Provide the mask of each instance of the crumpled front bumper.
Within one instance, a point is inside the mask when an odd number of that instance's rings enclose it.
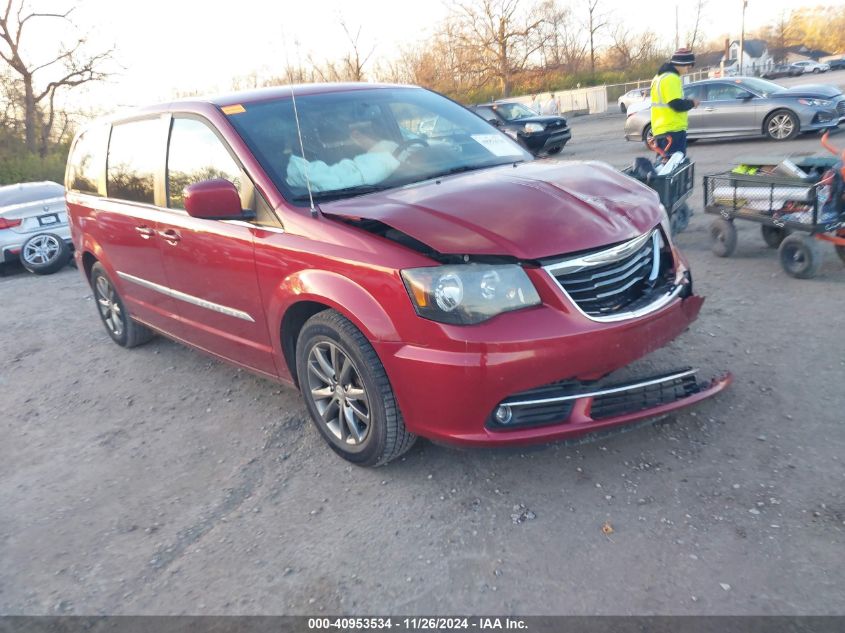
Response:
[[[449,345],[421,346],[395,342],[373,343],[385,366],[408,430],[427,438],[453,444],[488,446],[543,442],[571,438],[663,414],[696,403],[721,391],[731,383],[730,375],[721,376],[683,396],[610,411],[607,418],[594,415],[596,396],[589,393],[573,400],[573,408],[556,419],[536,426],[509,428],[495,425],[495,413],[500,404],[524,392],[567,381],[575,381],[589,385],[663,346],[683,332],[696,317],[704,300],[700,296],[676,297],[670,304],[646,316],[616,323],[597,323],[573,312],[568,313],[545,306],[502,315],[473,329],[474,340],[459,340],[460,329],[443,327],[454,335]]]

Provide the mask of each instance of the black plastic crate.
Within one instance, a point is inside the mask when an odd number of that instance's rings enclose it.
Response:
[[[691,195],[694,184],[694,162],[688,161],[681,165],[668,175],[658,175],[654,174],[646,181],[642,181],[658,193],[660,201],[670,214],[675,210]],[[627,175],[634,177],[632,168],[627,168],[622,171]]]

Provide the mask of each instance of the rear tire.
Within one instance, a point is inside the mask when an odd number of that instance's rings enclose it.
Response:
[[[134,321],[101,263],[97,262],[92,266],[90,281],[98,311],[102,322],[112,340],[119,345],[126,348],[132,348],[143,344],[154,338],[154,333],[148,328]]]
[[[563,148],[563,146],[557,146],[559,147],[554,147],[549,149],[547,152],[548,155],[552,155],[560,153]]]
[[[777,249],[786,237],[788,233],[786,229],[765,225],[761,225],[761,233],[764,241],[770,248]]]
[[[24,242],[20,254],[20,260],[25,269],[32,273],[40,275],[52,274],[60,270],[70,261],[72,254],[70,248],[63,238],[52,233],[41,233],[31,237]]]
[[[730,257],[735,251],[737,244],[737,233],[733,222],[720,218],[716,218],[711,224],[710,229],[711,249],[713,253],[719,257]]]
[[[325,310],[311,317],[302,328],[297,342],[296,359],[298,382],[312,420],[320,433],[334,452],[348,461],[361,466],[381,466],[400,456],[410,449],[417,437],[406,429],[391,386],[383,366],[373,347],[361,331],[341,314],[333,310]]]
[[[835,245],[835,250],[837,254],[840,259],[845,265],[845,246],[839,245]]]
[[[791,234],[784,239],[779,248],[779,257],[784,271],[789,275],[798,279],[809,279],[815,277],[823,262],[823,254],[818,241],[809,235],[797,234]]]
[[[624,103],[620,103],[620,105],[619,105],[621,113],[626,114],[627,110],[627,108],[625,104]]]

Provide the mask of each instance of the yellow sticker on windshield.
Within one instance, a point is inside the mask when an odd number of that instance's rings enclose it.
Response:
[[[223,113],[227,115],[239,114],[245,112],[245,108],[240,104],[225,106],[221,108]]]

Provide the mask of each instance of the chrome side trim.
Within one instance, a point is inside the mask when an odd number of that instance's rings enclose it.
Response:
[[[617,387],[559,397],[520,401],[512,402],[505,400],[500,403],[501,406],[519,407],[567,401],[616,393],[672,381],[692,375],[697,373],[698,369],[692,369],[655,379],[643,381]]]
[[[206,300],[129,274],[119,271],[116,273],[123,279],[173,298],[229,316],[251,322],[255,322],[253,318],[246,312]]]
[[[682,283],[678,284],[651,303],[639,309],[606,316],[596,316],[587,314],[569,294],[560,282],[556,279],[555,273],[559,274],[563,271],[574,272],[583,268],[597,265],[597,261],[591,261],[587,267],[583,264],[588,258],[605,253],[613,252],[617,253],[616,257],[600,263],[606,263],[622,259],[641,247],[648,239],[652,239],[655,259],[659,266],[660,235],[658,229],[654,230],[630,241],[617,246],[607,251],[573,259],[543,267],[571,305],[583,316],[593,321],[607,323],[622,321],[647,315],[664,307],[680,295],[684,287]],[[566,270],[574,262],[578,262],[578,269]],[[653,267],[651,274],[655,275]],[[618,254],[621,249],[623,254]]]

